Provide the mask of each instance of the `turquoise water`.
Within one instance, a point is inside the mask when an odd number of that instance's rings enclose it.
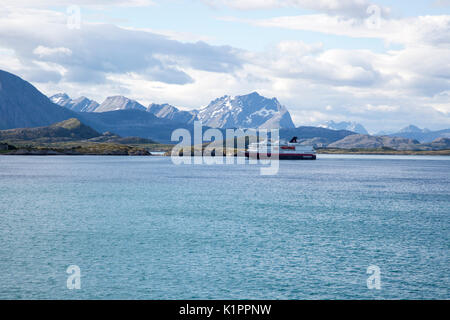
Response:
[[[261,176],[259,167],[254,165],[173,165],[168,157],[32,157],[0,156],[0,299],[337,299],[449,299],[450,195],[450,157],[325,156],[320,154],[318,161],[284,161],[277,176]],[[81,290],[67,290],[66,267],[77,264],[81,270]],[[372,264],[381,269],[381,290],[368,290],[366,269]]]

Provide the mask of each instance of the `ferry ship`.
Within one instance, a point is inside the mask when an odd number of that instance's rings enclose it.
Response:
[[[266,159],[273,158],[277,158],[280,160],[316,160],[316,152],[312,146],[307,146],[299,144],[297,140],[297,137],[293,137],[288,143],[284,142],[279,142],[273,143],[269,141],[265,141],[257,143],[251,143],[245,153],[246,158]]]

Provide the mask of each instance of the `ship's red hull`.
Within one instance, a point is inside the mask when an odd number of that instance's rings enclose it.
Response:
[[[253,153],[245,152],[245,156],[248,158],[259,159],[276,159],[276,158],[280,160],[316,160],[316,155],[314,154],[287,153],[283,154],[273,154],[273,158],[271,153],[263,154],[257,153]]]

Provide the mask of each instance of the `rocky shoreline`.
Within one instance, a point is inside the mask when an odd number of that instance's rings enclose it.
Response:
[[[4,152],[0,152],[0,155],[9,155],[32,156],[81,156],[85,155],[106,156],[170,156],[170,152],[165,154],[153,154],[145,150],[119,150],[100,152],[79,152],[75,150],[63,150],[41,149],[17,149]],[[417,155],[440,156],[450,156],[450,150],[432,151],[395,151],[369,150],[347,150],[343,149],[339,150],[335,149],[326,150],[325,148],[317,151],[317,154],[344,154],[353,155],[357,154],[362,155]],[[241,154],[234,154],[234,157],[239,156],[244,156]],[[191,156],[195,156],[192,153]]]
[[[132,150],[124,151],[120,150],[114,151],[108,151],[100,153],[93,152],[91,153],[87,153],[79,152],[75,150],[62,150],[40,149],[19,149],[15,150],[12,150],[6,153],[3,153],[3,155],[15,155],[38,156],[54,156],[65,155],[69,156],[92,155],[118,156],[151,156],[150,152],[143,150]]]

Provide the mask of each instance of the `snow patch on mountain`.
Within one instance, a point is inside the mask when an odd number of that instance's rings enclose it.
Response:
[[[268,129],[275,128],[294,128],[295,126],[287,109],[279,103],[276,98],[269,99],[262,96],[255,92],[250,94],[239,96],[224,96],[214,100],[207,106],[198,111],[198,118],[202,121],[205,126],[220,128],[264,128]]]
[[[359,134],[363,134],[367,135],[368,133],[364,126],[358,123],[354,122],[335,122],[331,120],[332,121],[328,121],[318,126],[320,127],[335,130],[346,130],[358,133]]]
[[[187,124],[193,123],[194,121],[198,120],[197,115],[197,111],[183,111],[169,104],[156,104],[152,104],[151,103],[147,109],[148,113],[149,112],[160,118],[168,119],[171,120],[182,123]]]
[[[142,105],[138,102],[136,101],[123,96],[111,96],[106,98],[106,99],[99,107],[95,109],[95,112],[104,112],[120,110],[129,110],[131,109],[145,111],[148,109]]]
[[[76,112],[94,112],[99,105],[96,101],[87,98],[83,96],[76,99],[72,99],[65,93],[59,93],[54,95],[49,98],[52,102],[56,104]]]
[[[250,94],[238,96],[232,96],[226,95],[220,98],[215,99],[207,106],[199,110],[183,111],[169,104],[158,104],[152,103],[146,108],[137,101],[121,96],[110,96],[100,105],[96,102],[83,97],[73,100],[65,93],[56,94],[50,98],[54,103],[78,112],[104,112],[120,110],[135,109],[149,112],[160,118],[166,119],[185,124],[190,124],[197,120],[201,120],[205,126],[220,128],[264,128],[268,129],[277,128],[296,128],[287,109],[279,103],[276,98],[269,99],[262,96],[255,92]]]

